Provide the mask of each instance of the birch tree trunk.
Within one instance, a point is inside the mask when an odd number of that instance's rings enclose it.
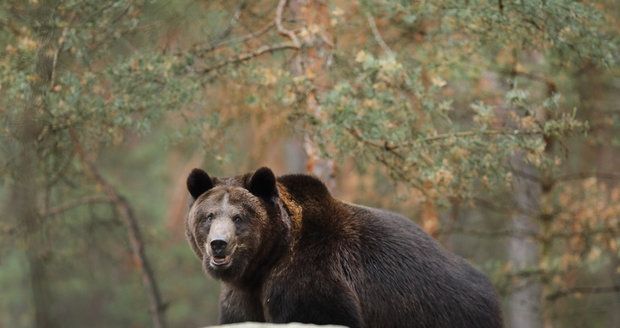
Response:
[[[527,163],[523,154],[516,153],[511,160],[511,166],[516,174],[513,183],[513,196],[516,207],[511,218],[512,230],[517,233],[509,240],[508,253],[514,272],[519,272],[522,279],[515,287],[509,299],[509,317],[510,327],[517,328],[552,328],[552,323],[544,306],[543,299],[543,293],[547,292],[541,278],[544,273],[540,271],[541,263],[546,261],[551,244],[551,240],[546,237],[549,226],[553,219],[554,214],[543,211],[543,206],[549,202],[552,189],[555,183],[550,171],[540,171],[531,164]],[[543,82],[546,97],[552,97],[557,91],[557,85],[551,80],[543,78],[539,82]],[[547,109],[539,107],[533,110],[534,117],[538,124],[543,125],[547,120],[548,116]],[[553,153],[554,140],[548,136],[543,136],[545,146],[544,153],[549,156]],[[515,60],[511,78],[525,74],[517,69],[517,61]],[[535,235],[542,236],[540,240],[526,237]]]
[[[542,328],[541,303],[541,287],[536,275],[523,278],[523,282],[517,285],[509,299],[509,320],[511,328]],[[519,232],[538,232],[538,225],[536,220],[540,211],[539,201],[542,191],[539,183],[526,178],[518,176],[514,178],[513,189],[516,209],[511,219],[512,230]],[[523,237],[523,234],[519,233],[509,239],[508,253],[514,272],[528,272],[538,266],[540,248],[536,241]],[[526,164],[524,160],[515,156],[512,164],[515,169],[530,176],[536,176],[536,170],[530,165]]]

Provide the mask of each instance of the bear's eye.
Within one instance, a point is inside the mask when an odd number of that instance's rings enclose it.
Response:
[[[234,215],[232,219],[233,219],[233,222],[237,223],[241,222],[242,218],[241,216],[237,214],[238,215]]]
[[[211,222],[213,220],[214,216],[214,214],[213,213],[209,213],[206,217],[206,221],[209,222]]]

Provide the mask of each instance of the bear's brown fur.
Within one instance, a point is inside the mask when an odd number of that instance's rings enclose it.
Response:
[[[246,321],[275,322],[296,322],[320,324],[339,324],[351,327],[502,327],[501,315],[495,291],[486,277],[462,259],[448,252],[408,219],[397,214],[378,209],[344,203],[333,198],[321,181],[308,175],[286,175],[276,179],[270,169],[262,168],[251,174],[228,178],[212,178],[204,171],[195,168],[187,179],[188,188],[194,200],[186,222],[188,241],[210,275],[222,281],[220,300],[220,322],[227,323]]]

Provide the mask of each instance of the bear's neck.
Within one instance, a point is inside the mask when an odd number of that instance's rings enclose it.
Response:
[[[262,245],[260,249],[254,257],[256,260],[251,263],[245,271],[245,273],[241,278],[239,287],[248,291],[253,291],[261,288],[264,279],[275,265],[292,247],[292,227],[295,225],[290,211],[283,201],[278,199],[275,205],[274,213],[269,213],[269,229],[263,239],[269,242]]]

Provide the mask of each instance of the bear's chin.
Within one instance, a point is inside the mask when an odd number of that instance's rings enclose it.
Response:
[[[224,259],[215,259],[209,256],[205,256],[203,259],[203,269],[210,275],[214,278],[224,281],[232,281],[236,279],[241,271],[240,265],[236,262],[232,256],[228,256]]]

